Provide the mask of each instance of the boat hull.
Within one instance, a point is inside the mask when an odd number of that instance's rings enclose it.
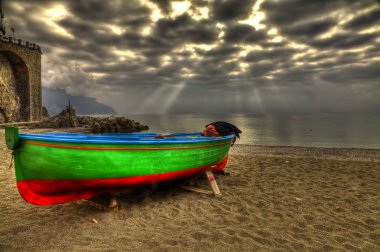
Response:
[[[95,143],[70,141],[64,142],[57,140],[42,140],[25,138],[20,137],[18,147],[14,151],[17,186],[20,194],[27,202],[38,205],[53,205],[92,197],[104,193],[116,192],[129,187],[160,183],[193,176],[205,169],[215,166],[214,170],[221,170],[226,166],[231,139],[220,139],[198,142],[194,141],[182,143],[177,141],[138,143]]]

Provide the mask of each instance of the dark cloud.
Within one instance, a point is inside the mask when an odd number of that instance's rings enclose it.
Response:
[[[141,27],[145,27],[147,25],[151,23],[151,20],[145,16],[138,16],[133,18],[125,19],[121,20],[118,24],[122,26],[123,27],[130,27],[135,30],[139,30]]]
[[[275,48],[282,48],[287,46],[287,42],[286,41],[282,41],[274,42],[276,41],[271,41],[265,40],[267,41],[261,41],[259,44],[261,47],[266,49],[271,50]]]
[[[266,39],[266,35],[265,31],[258,31],[250,25],[244,24],[236,24],[227,28],[225,32],[224,38],[227,43],[255,43],[262,41]]]
[[[211,13],[213,17],[216,21],[220,21],[222,22],[234,20],[244,19],[248,18],[252,11],[253,6],[256,1],[254,0],[247,0],[243,1],[239,0],[215,0],[212,5],[211,12]]]
[[[371,26],[376,24],[380,24],[380,3],[376,8],[362,15],[355,17],[345,24],[344,27],[346,29],[353,29],[351,30],[363,29]]]
[[[276,64],[276,63],[269,61],[265,61],[263,62],[258,63],[254,64],[251,64],[249,72],[249,76],[254,77],[260,77],[264,76],[268,74],[273,70],[277,69]]]
[[[328,32],[332,27],[336,25],[336,21],[333,19],[323,19],[321,20],[317,20],[309,22],[303,22],[292,25],[290,25],[281,29],[281,35],[283,35],[295,37],[307,37],[307,39],[310,39],[321,34]]]
[[[90,63],[93,62],[95,62],[102,59],[93,54],[88,52],[79,51],[81,52],[70,52],[66,51],[59,54],[59,57],[66,58],[70,58],[71,60],[82,61],[86,61]]]
[[[366,58],[371,59],[380,57],[380,42],[376,42],[378,43],[375,43],[364,52],[364,56],[362,57]]]
[[[374,8],[378,4],[375,0],[363,1],[356,0],[348,2],[344,0],[334,0],[321,2],[317,1],[287,0],[278,1],[270,0],[265,2],[261,5],[261,9],[266,12],[266,21],[271,28],[276,28],[280,35],[286,36],[289,41],[305,44],[321,49],[343,48],[347,49],[371,44],[376,38],[376,34],[371,34],[345,33],[341,32],[340,26],[343,18],[356,13],[361,13],[357,10],[364,10]],[[369,19],[378,15],[377,11],[375,10],[361,16],[356,15],[351,21],[347,23],[344,27],[358,28],[362,24],[374,25],[377,22]],[[334,29],[339,32],[334,32],[334,34],[328,37],[318,38],[318,36],[326,34]]]
[[[376,92],[380,92],[379,88],[380,72],[379,73],[380,65],[380,61],[375,63],[359,64],[350,64],[342,68],[336,68],[329,71],[321,75],[321,78],[327,81],[335,83],[340,83],[340,85],[346,85],[350,83],[362,86],[369,86],[378,91]]]
[[[156,4],[164,14],[169,14],[171,10],[171,6],[170,2],[172,1],[168,0],[149,0],[152,2]]]
[[[200,51],[198,54],[202,56],[209,57],[211,57],[215,59],[224,59],[228,58],[241,50],[241,48],[234,46],[230,46],[224,45],[205,51]]]
[[[336,15],[335,11],[340,10],[344,12],[348,10],[355,10],[367,7],[376,4],[375,0],[366,1],[358,0],[347,1],[345,0],[335,0],[323,1],[323,3],[319,1],[290,0],[275,1],[277,0],[267,0],[261,5],[261,9],[266,12],[266,17],[269,23],[274,26],[279,27],[285,27],[300,22],[304,22],[309,20],[316,19],[332,14]]]
[[[110,30],[104,27],[100,27],[90,23],[66,18],[59,21],[58,24],[66,30],[76,38],[71,41],[76,41],[82,46],[90,44],[97,44],[103,46],[107,46],[116,44],[120,44],[121,37],[110,33]]]
[[[187,14],[184,14],[173,19],[162,19],[158,20],[155,26],[155,35],[161,38],[171,42],[179,42],[183,41],[195,43],[212,43],[217,40],[218,34],[215,25],[207,20],[202,20],[198,21],[193,19]]]
[[[284,48],[275,48],[277,49],[269,50],[260,50],[251,51],[244,59],[245,61],[250,62],[271,61],[278,61],[276,62],[291,60],[292,56],[298,51],[296,49]]]
[[[322,51],[324,52],[320,52],[309,54],[299,58],[299,62],[308,63],[317,64],[322,62],[331,61],[335,62],[336,60],[337,55],[329,51]]]
[[[358,47],[367,45],[371,45],[379,36],[379,34],[378,33],[374,33],[354,34],[347,33],[343,34],[339,34],[325,39],[321,39],[306,41],[305,42],[314,47],[323,49],[324,48],[346,49]]]
[[[137,24],[131,21],[136,20],[136,17],[147,17],[150,13],[150,9],[147,7],[142,5],[139,1],[135,0],[123,1],[111,0],[107,1],[106,5],[104,1],[94,0],[79,0],[75,1],[67,1],[68,11],[73,14],[74,18],[78,20],[84,20],[96,24],[118,23],[123,24],[128,24],[128,20],[132,24]],[[140,22],[136,23],[140,25]]]

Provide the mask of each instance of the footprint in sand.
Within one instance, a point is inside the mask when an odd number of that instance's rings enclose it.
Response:
[[[315,218],[311,215],[305,214],[303,217],[307,223],[308,224],[309,224],[313,222]]]
[[[271,233],[267,231],[263,230],[259,230],[255,233],[262,237],[270,237],[271,235]]]
[[[342,244],[346,242],[347,240],[347,239],[341,236],[336,236],[334,237],[335,241],[336,241],[340,244]]]
[[[254,235],[253,240],[262,245],[272,245],[272,244],[268,239],[255,236]]]
[[[174,240],[167,240],[163,242],[165,244],[170,246],[174,246],[178,245],[178,242]]]
[[[380,234],[379,234],[373,233],[375,234],[371,234],[367,237],[370,239],[375,243],[380,246]]]
[[[319,225],[313,225],[313,228],[319,230],[323,231],[330,232],[334,229],[325,225],[321,225],[317,224]]]
[[[206,238],[209,236],[205,233],[201,232],[196,232],[192,234],[191,233],[191,237],[196,240],[198,241],[202,241],[201,240]]]
[[[305,249],[305,245],[301,243],[298,243],[292,242],[291,245],[292,248],[298,251],[300,250],[304,250]]]
[[[30,230],[30,227],[28,226],[21,225],[23,226],[19,226],[11,229],[9,231],[10,234],[16,235],[23,232]]]
[[[227,229],[223,232],[230,236],[234,236],[236,234],[235,230],[229,229]]]
[[[279,238],[275,238],[274,241],[278,244],[282,245],[287,243],[290,241],[283,239]]]

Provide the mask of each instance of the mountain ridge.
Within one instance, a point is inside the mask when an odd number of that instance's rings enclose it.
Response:
[[[105,115],[116,114],[115,110],[111,107],[97,101],[95,98],[83,96],[77,96],[69,95],[64,89],[56,88],[52,88],[42,87],[42,104],[48,111],[49,115],[54,115],[58,114],[66,108],[69,102],[75,109],[78,115]]]

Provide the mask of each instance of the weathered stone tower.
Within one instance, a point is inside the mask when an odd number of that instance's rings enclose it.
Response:
[[[12,37],[6,37],[6,30],[3,21],[4,15],[1,6],[1,0],[0,1],[0,13],[1,17],[0,22],[0,123],[6,122],[25,121],[36,121],[41,119],[42,102],[41,91],[41,50],[38,45]]]

